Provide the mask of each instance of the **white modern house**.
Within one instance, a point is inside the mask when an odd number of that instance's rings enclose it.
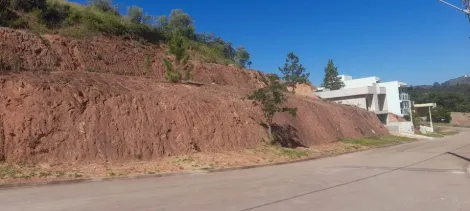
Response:
[[[370,77],[354,79],[350,76],[346,75],[339,75],[345,86],[339,90],[327,90],[321,87],[317,89],[316,95],[324,99],[339,103],[353,105],[376,113],[381,121],[386,124],[388,117],[388,113],[392,113],[401,116],[410,115],[411,108],[411,104],[409,96],[405,91],[407,84],[399,81],[383,82],[377,77]]]

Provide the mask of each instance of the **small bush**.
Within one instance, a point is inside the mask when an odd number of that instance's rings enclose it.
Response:
[[[150,57],[149,56],[145,56],[145,60],[144,61],[146,70],[150,70],[152,66],[152,62]]]
[[[166,67],[165,78],[166,80],[174,83],[179,82],[182,80],[182,76],[181,73],[175,70],[174,70],[173,66],[169,60],[165,59],[164,61],[165,69]]]
[[[28,23],[22,18],[17,15],[17,14],[10,10],[6,9],[7,10],[0,10],[0,26],[8,27],[17,29],[22,28],[26,28],[28,27]]]
[[[189,44],[189,48],[196,53],[199,54],[201,60],[205,62],[223,64],[227,65],[230,64],[235,64],[235,62],[234,61],[230,59],[225,57],[224,48],[224,46],[217,44],[213,44],[211,45],[198,42],[192,40]]]
[[[119,15],[119,13],[117,7],[113,5],[113,4],[112,0],[89,0],[89,6],[97,9],[103,12],[110,13],[114,15]]]

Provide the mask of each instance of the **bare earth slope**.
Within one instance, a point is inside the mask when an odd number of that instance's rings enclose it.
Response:
[[[125,40],[121,38],[100,36],[87,40],[75,40],[55,35],[37,35],[23,31],[0,27],[0,61],[9,64],[10,68],[22,71],[90,71],[123,75],[143,76],[160,80],[164,80],[164,74],[163,59],[166,53],[161,47],[149,44],[143,44],[136,41],[129,40]],[[230,85],[245,88],[255,88],[261,85],[258,72],[242,70],[238,68],[215,64],[206,64],[198,62],[194,62],[194,80],[203,83],[213,83],[221,85]]]
[[[266,130],[260,125],[263,113],[248,100],[242,98],[254,88],[259,87],[259,73],[221,65],[196,63],[196,81],[208,83],[202,87],[158,82],[163,72],[160,62],[163,56],[162,50],[149,47],[132,47],[129,41],[100,37],[98,41],[76,41],[54,36],[46,36],[47,40],[25,32],[0,28],[2,62],[15,68],[19,65],[24,72],[0,76],[0,159],[9,162],[81,162],[143,160],[157,159],[165,156],[186,154],[198,152],[216,152],[259,147],[266,136]],[[379,135],[387,133],[375,115],[354,107],[329,103],[309,97],[289,96],[289,104],[299,109],[297,118],[283,114],[276,117],[276,130],[286,146],[310,146],[315,144],[336,141],[341,138],[347,138]],[[140,55],[152,55],[152,68],[141,74]],[[109,73],[92,73],[84,71],[89,65]],[[126,69],[130,70],[125,74],[138,76],[125,76],[113,74]],[[32,73],[46,67],[51,73]],[[103,55],[96,59],[95,52]],[[113,45],[117,50],[111,50]]]

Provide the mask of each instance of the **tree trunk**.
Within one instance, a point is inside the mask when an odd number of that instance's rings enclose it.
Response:
[[[268,128],[269,142],[272,143],[273,142],[272,127],[270,123],[268,123]]]

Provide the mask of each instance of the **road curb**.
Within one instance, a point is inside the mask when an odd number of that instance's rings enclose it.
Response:
[[[469,177],[470,177],[470,163],[468,167],[467,166],[467,171],[466,172]]]
[[[140,175],[132,176],[113,177],[97,178],[89,178],[66,180],[53,181],[33,182],[18,183],[0,184],[0,190],[8,189],[25,188],[39,187],[43,186],[62,185],[88,183],[98,182],[117,181],[133,180],[155,178],[159,178],[176,176],[191,175],[210,173],[226,172],[230,171],[251,169],[258,168],[277,166],[285,165],[310,161],[323,159],[361,152],[400,145],[402,144],[395,144],[389,145],[367,149],[353,151],[336,154],[308,158],[297,160],[266,164],[245,166],[227,168],[217,169],[211,169],[199,171],[184,172],[180,172],[157,174]],[[470,165],[467,171],[468,173],[470,170]]]

